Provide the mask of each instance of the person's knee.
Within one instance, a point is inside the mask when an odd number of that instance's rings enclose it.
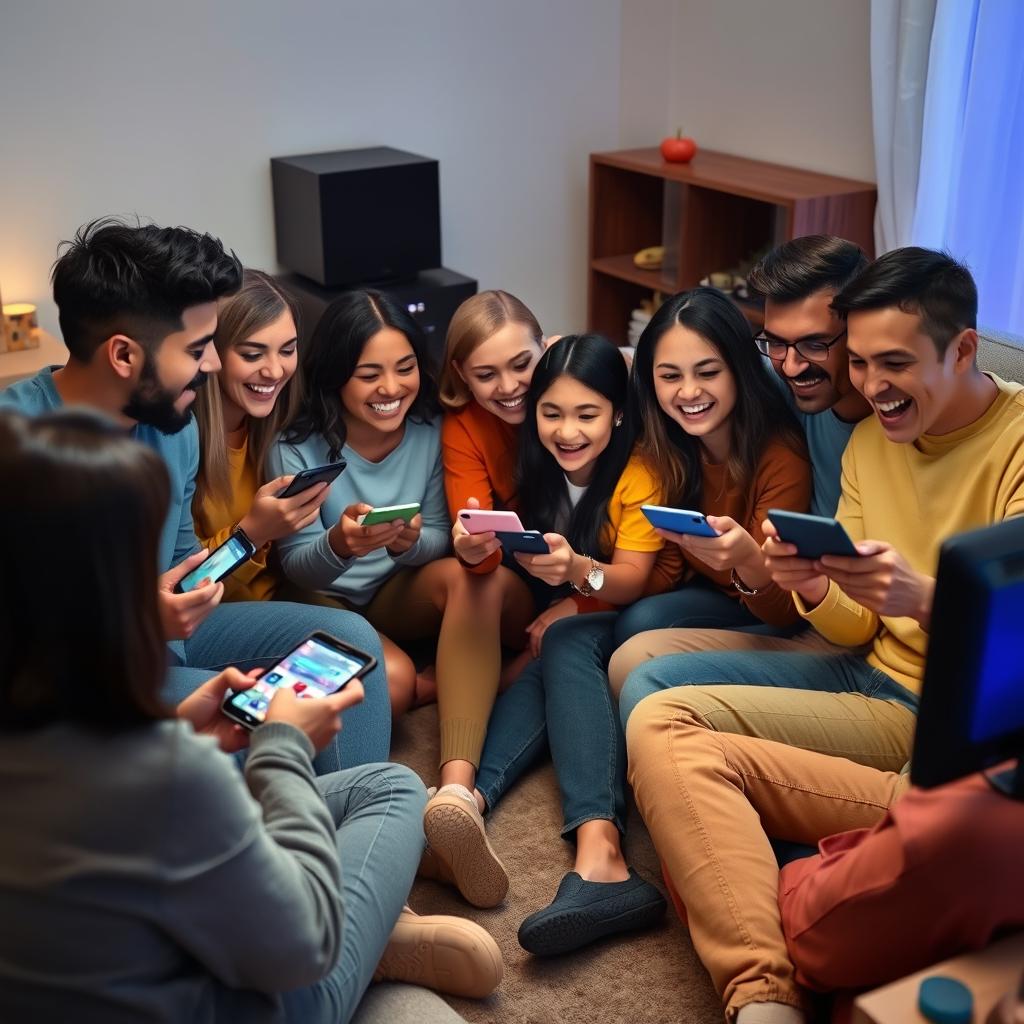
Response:
[[[343,773],[346,784],[365,794],[367,800],[400,808],[414,818],[421,815],[427,799],[425,787],[418,775],[406,766],[390,762],[383,762],[360,766]]]
[[[609,685],[614,698],[621,700],[627,679],[636,669],[651,659],[649,637],[646,633],[640,633],[628,640],[614,651],[609,662],[608,671]]]
[[[396,645],[386,644],[384,650],[384,663],[392,715],[396,719],[409,710],[415,698],[416,686],[416,669],[414,663],[408,654]]]

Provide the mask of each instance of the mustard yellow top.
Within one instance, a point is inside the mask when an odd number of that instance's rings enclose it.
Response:
[[[208,498],[201,505],[195,517],[196,533],[204,547],[211,549],[226,541],[241,520],[249,511],[258,488],[256,470],[248,460],[247,438],[239,449],[227,447],[230,494],[230,502],[213,502]],[[258,550],[253,559],[241,566],[224,581],[225,589],[224,601],[270,600],[281,581],[267,568],[267,558],[270,548],[269,544]]]
[[[924,435],[914,443],[898,444],[887,440],[877,418],[873,415],[856,426],[842,459],[842,491],[837,516],[854,542],[871,538],[892,544],[916,571],[935,577],[941,543],[954,534],[1024,514],[1024,386],[990,375],[1000,392],[985,414],[973,423],[946,435]],[[915,618],[880,616],[852,600],[833,581],[824,600],[810,612],[795,594],[798,610],[829,640],[845,646],[872,645],[867,661],[913,692],[920,692],[928,637]]]

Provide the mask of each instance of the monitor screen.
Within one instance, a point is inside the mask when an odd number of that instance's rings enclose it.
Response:
[[[1024,516],[985,528],[961,534],[946,541],[941,550],[911,770],[912,782],[925,787],[938,785],[1024,754]]]

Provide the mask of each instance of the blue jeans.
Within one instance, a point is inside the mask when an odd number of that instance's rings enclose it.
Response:
[[[377,657],[377,667],[364,678],[365,701],[344,713],[344,730],[313,761],[318,775],[363,764],[386,761],[389,753],[391,720],[390,705],[380,641],[376,632],[360,615],[334,608],[270,601],[220,604],[187,641],[168,644],[171,656],[163,694],[165,700],[176,705],[200,685],[227,667],[236,666],[244,671],[270,667],[314,631],[325,631]]]
[[[607,612],[581,614],[557,621],[545,632],[541,659],[530,663],[511,688],[498,698],[491,716],[476,784],[490,809],[549,745],[560,787],[563,810],[563,836],[571,835],[586,820],[601,819],[613,821],[621,833],[625,831],[625,745],[616,705],[608,687],[607,664],[615,650],[636,632],[681,623],[700,629],[755,624],[759,621],[739,603],[709,585],[689,584],[678,591],[643,600],[619,613]]]
[[[375,971],[398,916],[406,903],[424,847],[422,816],[427,797],[423,785],[413,771],[395,764],[373,764],[319,777],[319,787],[337,827],[337,844],[341,867],[344,913],[341,954],[334,969],[317,984],[282,995],[286,1021],[298,1024],[346,1024],[351,1019]]]
[[[710,651],[706,653],[687,653],[653,658],[630,672],[619,699],[619,710],[623,729],[636,705],[650,695],[673,687],[721,685],[761,686],[834,693],[851,693],[901,704],[916,713],[919,697],[856,654],[822,654],[769,651]]]

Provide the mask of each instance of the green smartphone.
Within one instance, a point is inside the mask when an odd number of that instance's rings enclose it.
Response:
[[[420,503],[415,503],[390,506],[376,507],[359,519],[359,523],[364,526],[369,526],[401,520],[408,523],[420,512]]]

